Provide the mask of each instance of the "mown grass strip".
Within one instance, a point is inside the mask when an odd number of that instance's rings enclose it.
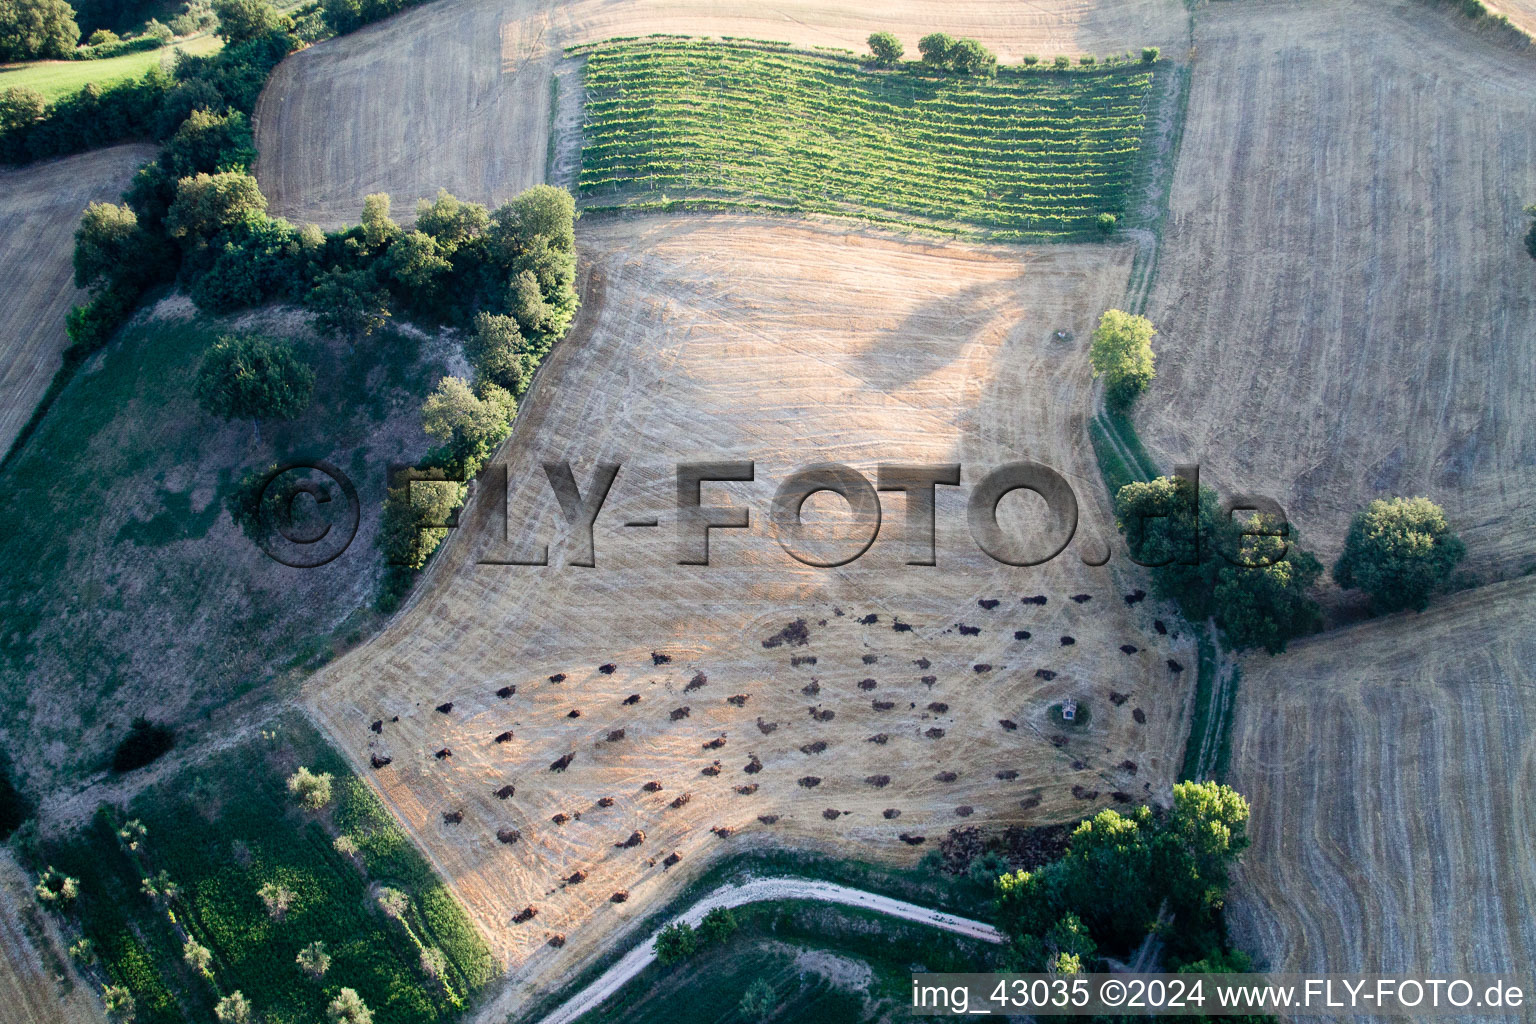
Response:
[[[1130,192],[1145,175],[1141,157],[1154,69],[1121,63],[1089,72],[1004,69],[995,79],[925,73],[914,68],[880,72],[862,67],[856,56],[796,51],[754,43],[653,38],[611,42],[584,49],[585,127],[578,189],[585,209],[757,208],[848,216],[899,226],[946,229],[998,238],[1065,240],[1100,237],[1095,221],[1103,213],[1124,216]]]

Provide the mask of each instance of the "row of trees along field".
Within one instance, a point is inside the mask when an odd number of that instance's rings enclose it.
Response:
[[[1115,491],[1116,516],[1134,559],[1150,568],[1156,595],[1175,601],[1191,623],[1211,618],[1234,648],[1262,647],[1273,654],[1284,649],[1288,640],[1317,630],[1323,617],[1311,593],[1324,572],[1319,559],[1301,547],[1298,531],[1273,512],[1259,511],[1245,523],[1236,522],[1215,491],[1180,477],[1127,482]],[[1355,516],[1331,576],[1342,587],[1365,591],[1374,611],[1424,610],[1431,595],[1448,584],[1466,549],[1439,506],[1424,497],[1375,500]],[[1154,326],[1146,318],[1111,309],[1103,314],[1089,347],[1094,376],[1104,378],[1106,405],[1122,416],[1155,379]]]
[[[162,47],[178,37],[187,37],[211,30],[220,21],[215,6],[230,10],[233,0],[189,0],[179,12],[163,23],[150,12],[163,13],[166,4],[135,0],[81,0],[73,5],[67,0],[0,0],[0,61],[26,61],[42,59],[91,60]]]
[[[1114,227],[1137,177],[1154,69],[1131,60],[1061,75],[1050,69],[998,68],[984,49],[941,35],[925,38],[926,58],[895,71],[850,54],[793,51],[785,44],[657,38],[611,41],[585,48],[585,134],[578,188],[587,207],[640,209],[739,208],[852,215],[874,222],[984,232],[993,238],[1093,238]]]

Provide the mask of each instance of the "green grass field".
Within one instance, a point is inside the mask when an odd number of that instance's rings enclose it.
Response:
[[[1122,214],[1137,174],[1153,70],[1125,63],[1088,71],[1001,70],[995,79],[864,69],[856,57],[791,51],[769,45],[654,38],[598,45],[585,56],[586,120],[578,191],[586,208],[664,209],[721,207],[826,213],[915,227],[942,227],[1006,239],[1095,237],[1098,214]]]
[[[50,102],[73,93],[90,83],[105,86],[125,80],[139,78],[146,71],[171,58],[174,49],[181,49],[194,54],[207,54],[217,51],[222,44],[217,37],[205,34],[166,48],[138,52],[100,60],[54,61],[39,61],[0,65],[0,91],[14,87],[33,89]]]
[[[462,909],[373,794],[303,720],[294,715],[275,727],[273,737],[254,738],[142,793],[124,813],[103,809],[83,832],[42,850],[44,861],[80,881],[80,894],[67,914],[95,947],[97,980],[129,987],[135,1000],[138,1024],[199,1024],[213,1019],[213,1002],[238,989],[251,1001],[264,1024],[310,1024],[324,1019],[326,1004],[342,986],[355,989],[373,1011],[375,1024],[423,1024],[450,1020],[496,974],[492,956]],[[335,775],[332,804],[317,814],[300,811],[285,790],[285,778],[300,764]],[[294,961],[299,949],[316,940],[323,942],[333,961],[322,979],[308,979]],[[374,882],[407,892],[411,904],[399,922],[384,917],[369,891]],[[286,885],[296,896],[286,915],[274,920],[256,893],[266,881]],[[189,936],[214,952],[211,980],[183,963],[182,945]],[[160,904],[141,893],[141,881],[164,870],[180,894]],[[139,819],[148,831],[137,852],[125,851],[115,831],[127,819]],[[440,982],[426,977],[420,965],[421,949],[441,948],[449,965]],[[333,838],[345,833],[361,848],[355,860],[336,851]]]

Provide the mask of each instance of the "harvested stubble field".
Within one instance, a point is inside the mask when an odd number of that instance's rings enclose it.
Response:
[[[1160,330],[1158,378],[1136,416],[1147,445],[1164,466],[1194,461],[1223,490],[1265,494],[1280,501],[1325,562],[1337,555],[1352,514],[1375,496],[1425,493],[1443,505],[1468,544],[1468,568],[1487,576],[1521,572],[1533,562],[1536,472],[1536,278],[1522,243],[1525,205],[1536,199],[1536,134],[1526,129],[1536,101],[1536,56],[1473,29],[1459,13],[1413,2],[1307,4],[1267,2],[1209,4],[1196,17],[1198,58],[1150,315]]]
[[[1193,641],[1154,632],[1155,606],[1121,600],[1135,585],[1123,557],[1092,569],[1081,560],[1113,533],[1083,426],[1092,391],[1084,343],[1056,340],[1060,329],[1085,339],[1100,311],[1124,292],[1130,247],[979,248],[905,243],[872,233],[734,217],[579,224],[587,279],[578,325],[547,362],[506,451],[510,543],[495,505],[479,501],[443,549],[415,601],[377,638],[310,682],[308,705],[427,850],[512,969],[511,1007],[561,982],[722,852],[766,841],[810,845],[861,858],[911,862],[955,825],[1068,821],[1117,800],[1166,797],[1180,762],[1192,670]],[[763,522],[772,492],[792,469],[830,459],[872,472],[877,462],[961,462],[967,491],[988,469],[1025,457],[1053,466],[1071,480],[1083,513],[1078,538],[1060,558],[1030,570],[990,562],[967,536],[961,488],[939,488],[936,567],[906,566],[901,498],[888,495],[881,537],[863,558],[839,569],[811,569],[785,556]],[[704,485],[704,502],[750,507],[753,529],[713,533],[710,567],[676,565],[674,461],[755,459],[755,482]],[[596,529],[596,568],[570,567],[543,461],[570,460],[584,489],[596,462],[623,464]],[[480,564],[549,540],[551,568]],[[1071,695],[1092,712],[1087,723],[1067,730],[1050,722],[1049,708]],[[1020,493],[1000,505],[1006,530],[1027,530],[1036,512]],[[806,504],[810,522],[835,523],[842,500],[824,493]],[[656,516],[656,529],[619,525]]]
[[[128,144],[20,169],[0,170],[0,234],[6,241],[0,252],[0,404],[0,454],[7,452],[61,365],[61,354],[66,346],[65,317],[70,307],[85,295],[73,287],[73,235],[85,207],[92,201],[116,201],[137,167],[154,156],[154,147]]]
[[[18,866],[9,851],[0,851],[0,1001],[6,1024],[104,1024],[101,1008],[66,956],[57,927],[38,908],[32,892],[33,881]]]
[[[1235,724],[1232,784],[1247,796],[1253,808],[1250,849],[1228,912],[1239,944],[1260,951],[1277,972],[1525,972],[1536,944],[1536,868],[1531,858],[1536,806],[1536,673],[1536,579],[1527,578],[1464,592],[1421,615],[1396,615],[1301,643],[1283,656],[1247,664]]]
[[[1052,0],[1024,5],[997,2],[945,3],[910,0],[853,11],[830,0],[797,0],[768,9],[755,4],[670,0],[617,4],[593,0],[557,5],[527,0],[441,0],[295,54],[277,67],[257,108],[258,176],[275,214],[332,225],[355,219],[363,193],[389,191],[402,211],[442,186],[466,199],[496,204],[545,179],[552,118],[551,79],[567,46],[653,32],[767,38],[805,46],[833,46],[863,51],[869,32],[886,28],[899,34],[914,57],[919,36],[937,30],[978,38],[1008,63],[1028,54],[1121,54],[1157,44],[1170,56],[1181,54],[1188,41],[1188,15],[1179,0]],[[568,78],[560,89],[560,119],[575,119],[576,81]]]
[[[990,238],[1093,236],[1100,213],[1123,214],[1137,169],[1153,72],[1140,64],[1086,73],[1024,72],[990,79],[870,72],[853,57],[787,51],[750,44],[668,39],[608,44],[588,52],[583,70],[585,97],[579,193],[590,208],[747,204],[788,212],[844,214],[915,226],[953,223],[989,231]]]

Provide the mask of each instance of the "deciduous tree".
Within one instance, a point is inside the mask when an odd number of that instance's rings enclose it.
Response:
[[[1465,545],[1449,525],[1443,509],[1428,498],[1397,498],[1373,501],[1353,518],[1341,555],[1333,569],[1333,577],[1340,586],[1365,590],[1377,611],[1388,612],[1410,608],[1421,612],[1427,605],[1431,594],[1448,582],[1453,571],[1465,555]]]

